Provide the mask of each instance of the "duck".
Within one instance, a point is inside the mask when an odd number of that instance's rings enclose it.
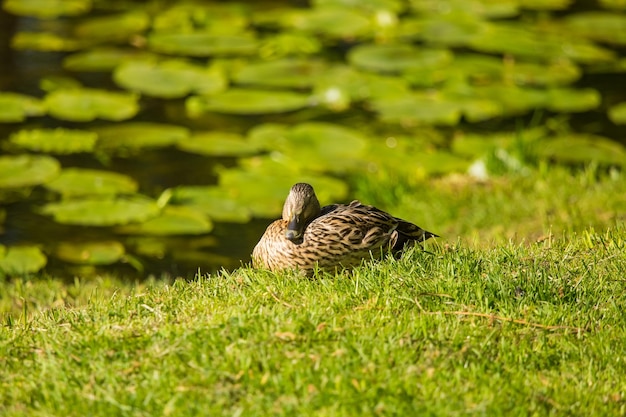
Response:
[[[355,200],[348,204],[334,204],[322,207],[312,186],[307,183],[296,183],[291,188],[283,206],[282,217],[269,225],[253,250],[252,257],[252,267],[274,271],[297,270],[301,275],[312,276],[316,270],[348,270],[361,264],[363,260],[378,259],[390,252],[398,259],[405,249],[417,242],[421,243],[430,238],[438,236],[414,224],[371,206]]]

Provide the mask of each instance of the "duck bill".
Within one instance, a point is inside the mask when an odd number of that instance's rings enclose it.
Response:
[[[289,222],[286,229],[285,236],[288,240],[295,241],[299,240],[302,236],[301,223],[298,216],[293,216]]]

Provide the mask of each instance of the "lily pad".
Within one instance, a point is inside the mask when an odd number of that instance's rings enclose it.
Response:
[[[75,168],[68,168],[62,170],[59,176],[52,181],[46,184],[46,187],[67,197],[91,195],[102,195],[131,194],[137,191],[138,185],[133,179],[125,175],[109,171]]]
[[[33,273],[40,271],[47,264],[47,259],[43,252],[37,246],[16,246],[8,247],[0,244],[0,275],[21,275]]]
[[[129,234],[158,235],[164,236],[169,235],[196,235],[208,233],[213,229],[213,224],[204,214],[187,207],[181,207],[167,206],[160,215],[141,223],[132,224],[116,228],[119,233]]]
[[[170,3],[166,9],[157,13],[154,18],[153,29],[156,32],[171,33],[183,33],[195,30],[214,35],[238,35],[244,32],[248,25],[248,11],[246,6],[239,3],[233,3],[180,2],[176,3]]]
[[[613,123],[621,125],[626,124],[626,102],[622,102],[610,108],[608,113],[609,117]]]
[[[452,61],[452,54],[446,50],[440,50],[420,48],[416,48],[410,45],[403,44],[393,45],[371,45],[368,44],[355,47],[348,53],[348,60],[354,65],[362,69],[371,71],[399,73],[416,69],[422,69],[426,68],[431,69],[444,66]]]
[[[323,61],[317,60],[291,59],[284,59],[268,62],[252,63],[245,66],[235,74],[233,79],[236,83],[268,87],[301,88],[310,88],[315,82],[326,70],[327,66]]]
[[[538,156],[555,160],[560,162],[571,163],[586,163],[593,161],[603,164],[616,165],[624,166],[626,162],[626,149],[621,145],[607,138],[593,135],[575,134],[570,134],[547,139],[537,143],[536,151]]]
[[[584,12],[568,16],[565,20],[566,26],[568,30],[580,36],[585,36],[596,41],[620,45],[626,45],[626,16],[622,14],[607,12],[593,11],[595,12]]]
[[[62,154],[68,154],[93,151],[98,137],[96,133],[83,130],[57,128],[55,129],[23,129],[11,135],[9,139],[10,143],[24,149],[39,152]]]
[[[11,47],[18,50],[31,50],[51,52],[72,52],[80,49],[86,46],[86,40],[82,40],[74,38],[57,35],[58,34],[47,32],[18,32],[11,40]]]
[[[188,98],[186,104],[188,113],[192,116],[197,116],[206,112],[215,112],[229,114],[247,115],[280,113],[298,110],[307,107],[311,104],[309,95],[294,92],[261,90],[243,89],[232,88],[224,92],[211,96],[196,96]]]
[[[56,90],[45,96],[45,103],[49,110],[49,114],[54,117],[59,119],[77,122],[86,122],[95,120],[97,118],[114,121],[119,121],[131,118],[136,115],[139,109],[138,98],[136,95],[128,93],[114,92],[104,90],[83,88],[84,89],[78,89]]]
[[[92,4],[92,0],[6,0],[3,4],[3,9],[10,13],[22,16],[31,16],[46,19],[50,19],[62,16],[74,16],[84,14],[91,10]]]
[[[0,122],[11,123],[22,122],[29,116],[40,116],[46,113],[45,105],[39,99],[29,96],[21,94],[8,92],[0,92]]]
[[[190,133],[188,129],[184,127],[175,125],[157,123],[139,122],[126,122],[95,128],[94,131],[99,135],[98,148],[105,150],[134,150],[146,148],[158,148],[171,146],[188,137]]]
[[[79,200],[68,200],[56,203],[50,203],[46,205],[41,209],[41,213],[52,216],[56,222],[63,224],[90,226],[112,226],[145,221],[158,215],[160,210],[156,202],[146,197],[138,196],[116,199],[106,198],[87,198]]]
[[[402,36],[402,38],[416,38],[424,41],[431,45],[438,46],[465,46],[472,37],[482,33],[485,29],[485,24],[483,20],[480,16],[475,15],[464,12],[456,12],[452,11],[444,15],[428,15],[424,17],[416,18],[407,17],[400,21],[398,31]]]
[[[251,218],[251,213],[247,205],[240,203],[234,198],[235,192],[214,186],[181,186],[170,190],[171,195],[169,203],[186,207],[202,213],[219,222],[224,222],[247,223]]]
[[[177,147],[184,151],[203,155],[216,156],[245,156],[258,153],[260,149],[257,145],[247,140],[242,136],[238,134],[227,132],[210,131],[212,132],[204,132],[196,133],[178,142]]]
[[[402,11],[406,8],[404,2],[399,0],[313,0],[312,3],[315,7],[334,7],[359,8],[371,12],[381,11],[382,10],[397,13]]]
[[[73,71],[110,71],[122,63],[128,61],[137,61],[155,59],[155,55],[149,52],[132,49],[128,49],[108,47],[99,47],[83,52],[78,52],[68,56],[63,61],[63,67],[68,70]]]
[[[242,167],[221,170],[219,174],[219,187],[229,193],[235,201],[248,207],[253,216],[265,218],[275,217],[281,212],[284,201],[291,186],[296,182],[308,182],[314,186],[320,201],[325,202],[341,201],[347,194],[347,185],[339,179],[319,174],[309,174],[299,171],[266,157],[259,157],[242,161]]]
[[[372,106],[376,112],[378,112],[382,121],[389,123],[396,123],[406,126],[412,126],[426,124],[449,125],[455,125],[459,123],[461,116],[461,106],[457,103],[446,99],[444,95],[440,94],[414,93],[404,97],[379,99],[372,101]]]
[[[601,97],[598,91],[594,89],[582,89],[556,88],[548,91],[548,101],[547,105],[548,109],[557,112],[585,112],[597,108],[601,102]]]
[[[199,66],[180,60],[169,60],[161,62],[135,61],[125,62],[117,68],[113,75],[115,82],[126,89],[137,91],[150,96],[166,98],[183,97],[191,93],[204,94],[212,94],[224,90],[228,84],[224,75],[217,67],[209,68]]]
[[[114,241],[95,241],[93,242],[63,242],[58,244],[54,251],[54,255],[63,261],[75,264],[92,265],[108,265],[113,264],[121,260],[125,254],[125,248],[120,242]]]
[[[149,38],[149,47],[154,51],[166,54],[200,57],[219,56],[232,55],[236,56],[245,55],[252,55],[256,53],[258,48],[258,42],[254,37],[246,35],[214,35],[207,33],[197,32],[199,33],[154,33]]]
[[[60,170],[60,165],[57,160],[49,156],[29,155],[20,155],[16,156],[0,156],[0,188],[11,188],[33,186],[48,182],[57,176]]]
[[[259,56],[264,59],[273,59],[282,58],[287,56],[300,55],[310,55],[315,54],[321,51],[323,47],[321,41],[314,37],[303,33],[286,31],[270,36],[264,37],[259,48]]]
[[[422,0],[420,1],[410,1],[412,9],[422,14],[435,15],[456,10],[463,10],[465,13],[481,17],[494,18],[509,18],[515,16],[519,13],[519,0],[500,0],[496,1],[474,0]]]
[[[79,38],[85,38],[97,41],[123,41],[127,40],[134,35],[145,31],[148,27],[150,22],[148,14],[142,11],[134,11],[123,13],[92,18],[82,22],[75,27],[75,35]]]
[[[336,39],[349,39],[366,37],[372,35],[373,29],[372,23],[368,17],[363,13],[354,8],[334,7],[320,7],[320,8],[305,10],[294,10],[284,15],[281,23],[285,26],[289,28],[317,34]]]

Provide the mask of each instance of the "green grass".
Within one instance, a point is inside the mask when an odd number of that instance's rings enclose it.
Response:
[[[427,252],[412,250],[401,259],[363,265],[350,274],[320,274],[315,280],[242,268],[234,272],[172,281],[124,282],[122,278],[77,279],[71,283],[43,277],[13,279],[0,284],[0,416],[74,416],[317,415],[441,415],[564,415],[626,415],[626,229],[620,225],[626,187],[621,180],[588,172],[574,175],[558,170],[552,177],[532,176],[503,179],[487,184],[446,180],[414,186],[414,194],[403,184],[377,189],[359,185],[359,194],[417,221],[424,214],[423,226],[442,225],[432,231],[461,238],[429,243]],[[484,242],[475,239],[484,232]]]

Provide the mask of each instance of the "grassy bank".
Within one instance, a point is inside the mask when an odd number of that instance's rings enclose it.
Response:
[[[52,288],[45,282],[15,281],[6,288],[17,299],[31,293],[57,300],[45,309],[29,315],[4,314],[0,347],[0,414],[5,415],[361,415],[448,415],[471,414],[502,415],[619,415],[626,411],[626,318],[624,314],[626,263],[624,229],[603,233],[589,232],[528,245],[511,244],[492,249],[474,249],[453,245],[431,245],[429,253],[414,250],[401,260],[360,267],[352,276],[321,275],[313,281],[245,269],[229,274],[200,277],[190,282],[148,283],[115,291],[114,282],[80,283]]]
[[[312,280],[242,268],[234,272],[169,280],[126,281],[123,277],[78,278],[71,282],[45,277],[14,278],[0,283],[0,416],[66,416],[307,415],[626,415],[626,292],[626,231],[622,225],[626,208],[626,185],[621,176],[592,169],[574,174],[560,168],[513,176],[482,183],[463,177],[449,177],[425,183],[409,184],[379,177],[376,188],[367,183],[355,184],[358,196],[448,237],[428,244],[428,252],[412,251],[400,260],[365,265],[346,275],[321,274]]]

